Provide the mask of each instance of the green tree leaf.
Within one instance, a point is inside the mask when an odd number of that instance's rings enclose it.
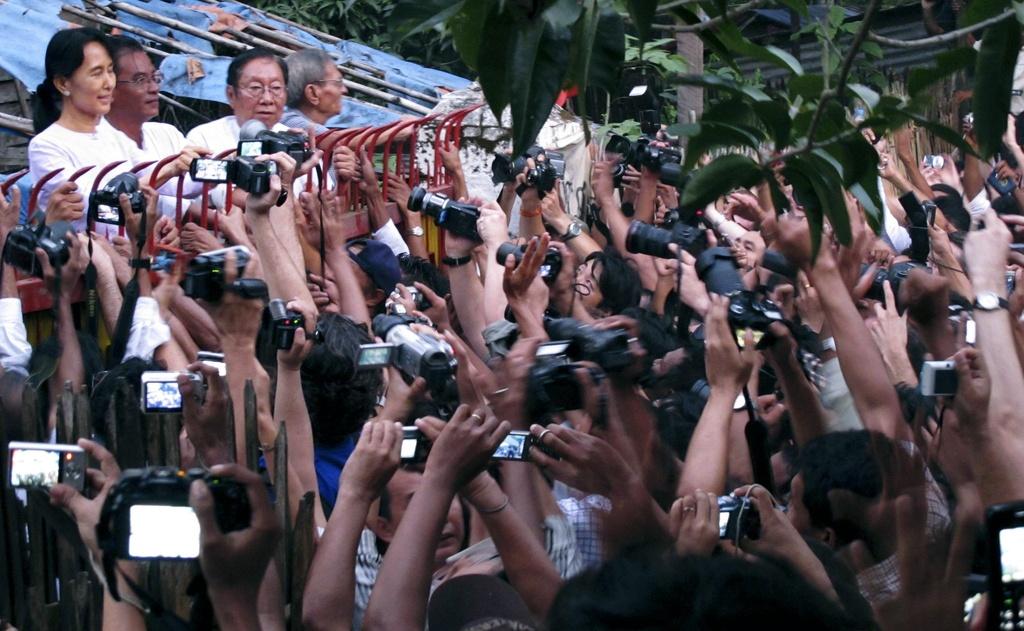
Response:
[[[974,130],[981,156],[986,159],[998,151],[1007,123],[1013,85],[1013,71],[1021,44],[1021,25],[1012,19],[1003,21],[987,28],[977,57],[973,103],[975,118]]]
[[[808,173],[824,214],[828,219],[839,242],[844,245],[850,245],[852,238],[851,227],[843,193],[843,165],[832,156],[823,150],[815,150],[806,156],[807,161],[812,165],[812,170]]]
[[[702,208],[722,195],[737,187],[750,187],[764,179],[765,174],[761,167],[748,157],[737,154],[729,154],[720,157],[696,172],[683,190],[680,206],[691,208]]]
[[[764,91],[756,87],[743,85],[730,79],[716,75],[708,74],[700,75],[688,74],[674,77],[674,81],[679,84],[699,86],[713,90],[719,90],[729,93],[744,96],[756,102],[773,100]]]
[[[781,149],[789,144],[792,121],[786,103],[776,100],[765,102],[756,102],[752,104],[752,108],[763,125],[768,131],[777,149]]]
[[[803,75],[803,68],[799,61],[789,53],[775,46],[763,46],[755,44],[743,36],[736,24],[729,21],[715,28],[715,33],[725,46],[735,54],[746,56],[775,65],[795,75]]]
[[[547,120],[563,82],[569,64],[571,36],[569,28],[553,26],[542,14],[541,19],[532,20],[528,27],[515,30],[515,44],[509,50],[510,56],[507,67],[508,75],[508,85],[515,87],[507,92],[513,120],[513,148],[516,153],[522,153],[534,143],[537,135]]]
[[[689,170],[695,166],[700,157],[717,148],[745,146],[756,151],[760,146],[764,139],[759,130],[718,122],[701,120],[697,134],[692,136],[687,145],[686,155],[683,165],[684,170]]]
[[[867,86],[857,83],[852,83],[847,86],[865,105],[868,110],[872,110],[878,105],[880,98],[879,94],[875,91]]]
[[[619,76],[618,69],[623,60],[625,51],[624,25],[621,16],[616,12],[607,8],[602,9],[598,0],[583,0],[584,13],[574,26],[572,56],[568,78],[569,83],[582,87],[595,87],[611,92],[617,88]],[[580,99],[581,104],[586,99]]]
[[[708,29],[704,29],[699,35],[704,45],[712,51],[720,59],[730,67],[738,71],[739,68],[734,57],[731,52],[712,30]],[[670,12],[685,23],[691,25],[697,24],[701,21],[699,16],[684,6],[673,7]]]
[[[1009,8],[1011,5],[1011,0],[971,0],[966,6],[960,17],[960,26],[969,26],[984,20],[995,16]]]
[[[479,67],[478,58],[488,14],[491,10],[493,3],[488,1],[478,1],[476,2],[466,2],[458,13],[452,17],[449,23],[455,47],[466,64],[471,68],[475,70]]]
[[[467,0],[399,0],[392,11],[388,21],[388,29],[402,37],[407,37],[432,28],[444,22],[458,13]],[[483,3],[483,0],[473,0],[473,3]]]

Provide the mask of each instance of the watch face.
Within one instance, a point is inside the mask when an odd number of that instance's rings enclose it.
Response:
[[[999,304],[998,297],[994,294],[990,293],[982,293],[977,296],[977,303],[979,307],[985,310],[993,310],[998,308]]]

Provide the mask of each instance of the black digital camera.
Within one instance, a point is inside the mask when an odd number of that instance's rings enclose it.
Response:
[[[748,328],[763,334],[773,322],[786,322],[779,307],[769,300],[761,299],[753,292],[746,290],[729,249],[721,246],[704,250],[697,259],[696,266],[697,274],[705,284],[709,292],[728,297],[730,301],[728,314],[730,325],[738,332]],[[738,342],[742,343],[742,339],[737,335]]]
[[[531,367],[527,378],[526,393],[526,406],[529,417],[535,419],[546,418],[552,414],[570,410],[582,409],[584,405],[584,396],[576,371],[582,366],[571,361],[568,352],[570,344],[566,342],[553,342],[539,345],[534,364]],[[585,366],[596,385],[600,384],[606,376],[602,371],[591,366]]]
[[[884,287],[884,281],[889,280],[894,297],[898,299],[900,286],[913,269],[922,269],[927,271],[927,266],[913,261],[902,261],[891,265],[888,269],[879,269],[873,278],[871,286],[864,297],[881,302],[885,302]],[[869,265],[862,265],[862,273],[867,269]]]
[[[196,158],[190,166],[190,175],[194,181],[216,183],[230,183],[240,189],[254,195],[262,195],[270,191],[270,182],[271,176],[277,174],[277,164],[271,160],[257,161],[251,157],[240,157],[230,160],[221,160],[209,158]]]
[[[16,226],[8,235],[3,248],[3,261],[23,273],[39,278],[43,278],[43,271],[35,252],[37,248],[43,249],[53,267],[58,268],[67,262],[70,255],[69,240],[74,238],[74,229],[69,222],[60,221],[48,226],[42,223],[35,227],[24,225]]]
[[[186,560],[198,558],[200,550],[200,532],[198,520],[189,503],[189,489],[194,480],[205,480],[213,496],[217,523],[222,533],[246,529],[251,523],[251,508],[245,487],[231,479],[217,477],[202,469],[181,470],[173,467],[153,467],[142,469],[128,469],[123,472],[119,481],[110,491],[103,505],[96,531],[99,546],[103,553],[117,559],[153,559]]]
[[[670,229],[659,228],[634,219],[629,226],[626,238],[626,250],[632,253],[645,254],[661,258],[676,258],[669,246],[675,243],[679,249],[696,256],[706,247],[707,242],[705,230],[700,227],[677,221]]]
[[[560,251],[553,247],[549,247],[545,255],[543,262],[540,267],[539,274],[544,281],[549,284],[553,282],[561,270],[562,266],[562,259]],[[525,252],[525,246],[521,246],[508,242],[499,245],[496,256],[498,264],[504,266],[505,261],[509,255],[513,255],[517,265],[521,262]]]
[[[633,364],[633,356],[629,346],[629,337],[626,331],[620,329],[600,330],[571,318],[551,318],[544,321],[545,328],[551,340],[569,342],[566,352],[573,361],[586,361],[598,364],[605,372],[618,372]]]
[[[270,336],[274,348],[281,350],[290,350],[294,343],[295,334],[298,329],[304,328],[305,320],[303,314],[288,309],[285,302],[279,299],[274,299],[269,302],[264,313],[264,325]]]
[[[720,539],[732,541],[738,543],[744,538],[756,540],[760,537],[761,525],[759,514],[748,498],[731,496],[718,496]]]
[[[618,187],[627,166],[631,166],[638,170],[644,168],[657,173],[661,182],[670,186],[683,187],[688,179],[681,166],[682,154],[677,148],[656,146],[652,144],[656,139],[646,136],[634,141],[620,135],[612,134],[604,147],[606,153],[620,156],[619,163],[612,173]]]
[[[246,246],[234,246],[200,254],[191,260],[182,281],[182,286],[186,296],[196,299],[201,299],[211,302],[216,302],[223,296],[225,283],[224,270],[226,258],[226,254],[229,250],[234,252],[235,260],[238,270],[238,277],[241,277],[251,257],[251,253]]]
[[[449,399],[452,394],[451,388],[454,384],[455,371],[458,365],[451,348],[446,342],[435,337],[418,333],[412,330],[409,325],[416,322],[413,317],[402,315],[382,315],[373,318],[373,334],[386,342],[382,344],[369,344],[361,346],[357,364],[358,369],[368,369],[394,366],[410,379],[423,377],[432,396],[436,399]]]
[[[541,197],[554,189],[557,180],[564,176],[565,164],[564,154],[558,152],[546,150],[538,146],[533,146],[522,155],[516,158],[500,153],[496,154],[492,163],[492,182],[497,185],[515,181],[516,177],[528,167],[528,159],[533,159],[535,166],[526,173],[526,187],[531,187],[536,189]]]
[[[289,132],[281,132],[265,129],[256,133],[253,138],[243,139],[238,142],[237,155],[241,158],[253,158],[263,155],[270,155],[281,152],[285,153],[294,159],[297,165],[301,165],[312,157],[312,152],[307,135]]]
[[[479,209],[472,205],[453,201],[443,194],[428,192],[423,186],[418,186],[411,191],[408,203],[408,208],[413,211],[422,212],[433,218],[439,227],[455,235],[479,242],[481,240],[477,228],[477,220],[480,215]]]
[[[91,193],[89,198],[88,213],[89,220],[98,223],[113,225],[124,225],[125,219],[121,211],[120,200],[120,194],[128,195],[131,209],[134,214],[140,214],[145,211],[146,203],[145,197],[141,191],[138,177],[135,173],[127,172],[113,177],[101,188]]]

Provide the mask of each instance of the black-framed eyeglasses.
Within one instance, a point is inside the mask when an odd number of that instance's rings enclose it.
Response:
[[[164,79],[164,76],[161,72],[157,71],[149,75],[140,73],[127,80],[118,80],[116,84],[129,84],[140,88],[150,82],[157,86],[161,85]]]

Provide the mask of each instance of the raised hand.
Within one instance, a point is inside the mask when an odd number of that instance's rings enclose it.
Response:
[[[402,423],[384,420],[376,420],[364,424],[355,449],[342,471],[339,486],[343,493],[368,501],[374,501],[380,494],[400,465],[400,452],[403,435]]]
[[[480,472],[485,467],[494,451],[509,432],[510,424],[506,421],[499,422],[487,407],[481,407],[472,412],[469,405],[460,405],[435,442],[426,463],[425,476],[437,477],[438,482],[454,492]]]
[[[74,182],[66,181],[58,186],[49,197],[46,210],[46,221],[48,225],[58,221],[74,222],[83,219],[85,207],[85,199],[79,189],[78,185]],[[18,193],[16,186],[13,192]]]
[[[197,361],[187,367],[190,372],[201,374],[205,383],[205,388],[181,373],[178,377],[178,385],[182,400],[182,424],[189,440],[206,466],[232,462],[233,456],[229,442],[232,429],[227,422],[227,414],[229,399],[227,383],[216,368]]]

